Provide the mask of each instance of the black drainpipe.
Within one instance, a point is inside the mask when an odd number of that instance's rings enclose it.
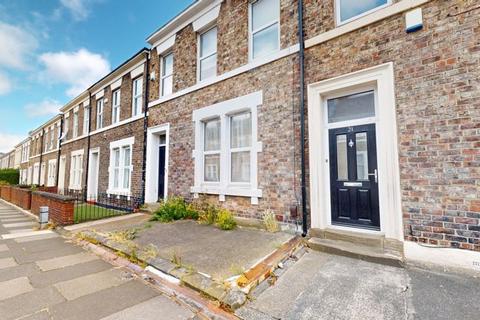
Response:
[[[91,130],[91,116],[92,114],[91,109],[92,111],[91,102],[91,92],[92,91],[88,90],[88,97],[89,95],[88,105],[89,123],[88,121],[87,144],[87,151],[86,162],[85,175],[84,200],[86,203],[87,199],[88,183],[89,165],[89,161],[91,138],[90,132]],[[84,116],[85,118],[85,113]]]
[[[60,123],[59,136],[57,137],[58,141],[58,148],[57,152],[58,152],[57,156],[56,173],[56,181],[55,185],[57,188],[58,189],[59,178],[59,172],[60,164],[61,152],[62,138],[61,140],[63,134],[64,118],[64,114],[62,114],[60,121]],[[58,190],[56,191],[58,192],[60,190]]]
[[[146,189],[145,191],[146,183],[146,167],[147,145],[147,141],[148,119],[148,107],[150,79],[149,74],[149,64],[150,60],[149,56],[150,50],[145,53],[146,57],[145,78],[145,88],[144,111],[144,134],[143,149],[142,170],[141,193],[141,203],[145,205],[145,199]]]
[[[41,171],[43,155],[44,141],[45,129],[43,128],[42,127],[41,142],[40,154],[39,165],[39,169],[38,184],[36,185],[40,186],[40,185],[42,170]]]
[[[304,45],[303,10],[303,0],[298,0],[298,25],[299,47],[299,64],[300,72],[299,76],[300,84],[300,93],[301,133],[300,131],[301,139],[301,183],[302,205],[302,223],[303,231],[302,236],[305,238],[308,232],[307,206],[306,183],[305,153],[305,106],[304,77],[304,53],[305,49]]]

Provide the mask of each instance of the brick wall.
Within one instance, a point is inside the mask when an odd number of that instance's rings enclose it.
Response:
[[[10,186],[0,186],[0,197],[4,200],[9,202],[11,201],[11,197],[12,187]]]
[[[20,188],[12,187],[11,190],[11,202],[16,205],[26,210],[30,210],[31,206],[31,190],[29,189]]]
[[[400,14],[309,49],[306,53],[306,83],[312,83],[392,61],[394,63],[397,122],[401,185],[405,235],[407,240],[480,251],[480,207],[477,199],[480,198],[480,187],[478,183],[480,176],[480,69],[480,23],[478,10],[473,10],[476,1],[453,1],[437,0],[423,6],[424,30],[406,35],[404,14]],[[308,13],[307,34],[311,35],[332,27],[334,22],[331,12],[325,17],[316,19]],[[307,13],[322,12],[326,8],[331,8],[333,0],[308,1]]]
[[[49,207],[49,220],[54,222],[59,225],[70,225],[74,223],[74,198],[62,196],[55,194],[40,191],[32,192],[32,203],[31,210],[34,214],[38,216],[40,212],[40,207],[45,206]]]

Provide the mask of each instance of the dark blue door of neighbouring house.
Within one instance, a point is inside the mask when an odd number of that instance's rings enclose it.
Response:
[[[164,199],[165,195],[165,171],[166,147],[167,146],[163,145],[159,147],[159,157],[158,170],[159,174],[158,179],[158,200],[160,201]]]
[[[375,124],[363,125],[331,129],[329,131],[329,140],[331,207],[332,224],[376,229],[380,228],[379,213],[378,178]]]

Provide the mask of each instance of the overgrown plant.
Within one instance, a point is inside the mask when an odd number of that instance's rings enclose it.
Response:
[[[225,230],[231,230],[235,229],[237,224],[232,214],[229,210],[225,209],[220,209],[218,212],[217,218],[215,222],[215,223],[220,229]]]
[[[198,213],[194,210],[187,204],[183,198],[179,197],[172,197],[164,201],[161,205],[155,212],[151,220],[156,221],[165,222],[169,222],[177,220],[188,219],[198,220]]]
[[[268,209],[264,212],[263,217],[263,221],[265,229],[269,232],[273,232],[271,233],[278,232],[280,229],[279,224],[274,213],[271,209]]]
[[[205,224],[211,225],[216,223],[214,222],[216,222],[219,210],[216,206],[208,201],[205,197],[201,197],[201,198],[194,200],[190,205],[191,209],[197,211],[199,215],[199,219],[198,219],[200,223]]]

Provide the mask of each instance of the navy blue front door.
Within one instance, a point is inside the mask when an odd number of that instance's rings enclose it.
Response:
[[[375,124],[364,125],[331,129],[329,131],[331,209],[332,224],[376,229],[380,228],[379,213],[378,178]]]

